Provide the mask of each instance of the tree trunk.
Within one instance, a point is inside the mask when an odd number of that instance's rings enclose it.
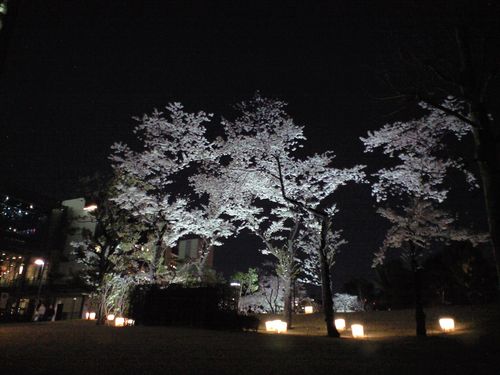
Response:
[[[414,271],[415,293],[415,308],[416,330],[416,335],[419,337],[426,337],[426,316],[423,307],[422,297],[421,274],[421,269],[417,269]]]
[[[153,283],[157,283],[157,271],[159,267],[159,262],[163,255],[163,238],[167,230],[167,225],[165,223],[159,232],[155,242],[155,245],[153,257],[150,267],[149,273]]]
[[[417,337],[426,337],[426,318],[425,313],[423,308],[422,293],[422,288],[421,269],[417,263],[415,251],[415,245],[410,243],[411,251],[411,266],[414,278],[414,286],[415,308],[416,332]]]
[[[486,111],[479,105],[471,105],[471,116],[479,126],[473,130],[476,157],[479,168],[486,210],[491,243],[493,249],[492,253],[496,268],[497,274],[497,288],[500,292],[500,196],[500,169],[499,165],[500,161],[500,147],[497,135],[490,129]]]
[[[293,309],[292,300],[292,292],[293,282],[292,278],[287,278],[284,282],[285,285],[284,290],[284,318],[287,323],[288,330],[292,328],[292,307]]]
[[[334,319],[333,296],[331,286],[330,269],[325,252],[326,244],[326,239],[328,227],[327,218],[322,218],[321,237],[321,241],[319,251],[321,271],[322,299],[323,308],[328,337],[338,338],[340,335],[334,324]]]
[[[105,314],[105,309],[104,305],[105,303],[101,297],[100,300],[98,307],[96,323],[98,325],[104,325],[106,321],[107,318]]]
[[[500,293],[500,174],[500,130],[495,128],[494,120],[490,118],[485,99],[488,88],[489,80],[493,78],[496,73],[490,71],[490,75],[480,71],[474,59],[473,49],[470,44],[471,40],[470,30],[463,25],[458,27],[455,34],[458,47],[460,68],[458,83],[462,95],[468,106],[469,116],[472,121],[475,151],[475,155],[480,172],[487,216],[493,256],[497,273],[497,289]],[[488,78],[482,79],[481,74]]]

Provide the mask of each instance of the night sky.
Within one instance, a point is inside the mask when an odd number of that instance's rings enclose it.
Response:
[[[415,40],[428,31],[436,20],[447,19],[437,8],[415,8],[415,1],[352,1],[305,2],[300,6],[269,1],[259,2],[189,1],[72,1],[18,1],[17,14],[2,37],[2,60],[0,64],[0,162],[1,182],[12,190],[19,188],[64,200],[78,177],[110,168],[107,160],[112,142],[119,141],[132,142],[132,117],[164,106],[171,101],[180,101],[190,110],[200,109],[218,114],[231,113],[232,104],[251,97],[257,89],[265,96],[279,97],[289,103],[289,111],[298,123],[305,125],[309,152],[335,151],[339,168],[357,163],[376,164],[378,158],[364,155],[358,138],[396,118],[388,116],[394,109],[373,99],[384,92],[376,78],[378,67],[387,68],[401,40]],[[336,224],[343,229],[350,243],[339,257],[335,280],[337,287],[352,277],[369,275],[372,253],[381,243],[386,227],[374,213],[374,202],[366,185],[339,191],[337,197],[341,211]],[[251,239],[232,240],[216,254],[216,267],[227,274],[260,262]]]

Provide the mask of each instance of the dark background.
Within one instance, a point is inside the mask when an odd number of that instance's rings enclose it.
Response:
[[[411,112],[403,111],[391,116],[396,105],[376,101],[386,93],[377,78],[380,70],[398,68],[396,53],[402,44],[439,39],[443,24],[453,21],[452,12],[456,2],[378,1],[281,2],[167,1],[87,1],[13,0],[6,28],[1,31],[0,90],[0,171],[2,185],[11,191],[22,190],[44,195],[57,200],[70,198],[78,177],[109,169],[110,145],[116,141],[133,142],[131,117],[165,106],[169,101],[180,101],[190,110],[203,110],[217,114],[230,113],[233,103],[250,98],[257,89],[265,96],[279,97],[289,103],[289,112],[305,129],[309,152],[336,151],[338,167],[348,167],[358,163],[371,164],[371,171],[381,163],[377,156],[364,155],[359,137],[387,122],[407,117]],[[352,277],[369,275],[373,251],[380,246],[387,225],[377,218],[368,185],[340,189],[336,197],[340,211],[336,223],[350,242],[339,255],[335,279],[337,288]],[[216,252],[216,267],[227,275],[259,263],[262,258],[255,252],[258,242],[250,237],[230,240]],[[484,222],[480,192],[459,191],[451,197],[451,205],[482,226]]]

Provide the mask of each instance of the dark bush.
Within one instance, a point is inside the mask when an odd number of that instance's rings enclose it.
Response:
[[[138,324],[153,325],[192,326],[220,329],[239,329],[249,331],[258,329],[259,320],[255,317],[238,315],[231,300],[232,296],[232,290],[223,285],[206,287],[185,287],[177,285],[172,285],[167,288],[160,288],[156,286],[138,286],[132,294],[130,315]]]

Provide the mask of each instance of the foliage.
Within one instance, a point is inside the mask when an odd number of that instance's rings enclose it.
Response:
[[[363,311],[363,305],[357,296],[344,293],[336,293],[333,298],[335,311],[338,312],[350,312]]]
[[[255,293],[259,288],[259,277],[256,268],[249,268],[247,272],[238,272],[233,275],[230,279],[240,283],[242,296],[243,296]]]
[[[421,107],[428,112],[423,117],[405,122],[397,122],[385,125],[377,131],[369,132],[367,138],[360,138],[365,147],[365,152],[372,152],[376,149],[381,148],[383,154],[392,159],[397,159],[398,163],[393,168],[382,168],[372,175],[377,179],[372,185],[372,192],[378,201],[384,201],[390,196],[409,196],[420,199],[432,200],[441,202],[445,200],[449,190],[445,185],[445,178],[451,169],[456,169],[464,173],[467,181],[471,187],[478,187],[474,176],[466,169],[462,160],[449,158],[442,152],[446,146],[446,137],[453,136],[459,139],[470,133],[471,129],[470,125],[450,115],[421,103]],[[456,100],[448,99],[442,106],[452,109],[456,109],[461,106]]]
[[[94,233],[88,230],[83,231],[81,241],[72,243],[77,262],[81,264],[80,276],[92,290],[95,295],[99,309],[101,320],[108,311],[119,312],[126,310],[128,291],[134,279],[140,278],[140,266],[132,255],[138,252],[138,245],[143,228],[141,224],[130,220],[127,214],[116,205],[110,198],[115,192],[116,185],[119,180],[118,176],[103,183],[97,179],[89,180],[93,187],[89,194],[93,202],[97,207],[94,211],[86,213],[97,223]]]
[[[373,174],[376,180],[372,185],[372,192],[378,200],[387,200],[389,196],[403,203],[402,207],[397,209],[381,208],[377,211],[392,224],[382,246],[375,254],[373,268],[383,263],[389,248],[399,249],[401,257],[407,261],[412,272],[416,319],[416,336],[425,336],[426,332],[422,281],[423,259],[431,248],[432,243],[438,241],[468,241],[475,245],[488,239],[483,235],[477,235],[468,230],[454,228],[454,218],[437,205],[445,200],[449,191],[445,184],[445,179],[450,169],[457,169],[463,171],[469,184],[475,184],[474,176],[465,169],[461,160],[447,157],[441,152],[445,146],[445,136],[455,136],[459,138],[471,131],[469,124],[434,107],[428,108],[422,104],[423,108],[428,110],[428,114],[419,119],[406,122],[398,122],[386,125],[379,131],[369,133],[367,138],[361,138],[367,152],[379,148],[392,159],[397,157],[399,163],[391,168],[383,168]],[[455,101],[449,99],[441,107],[451,109],[461,106]]]
[[[484,250],[480,247],[472,247],[468,242],[446,247],[441,251],[427,259],[425,263],[425,276],[426,282],[429,286],[427,292],[429,301],[440,304],[459,304],[482,303],[491,302],[496,294],[495,285],[495,271],[494,267],[489,260],[485,258],[483,254]]]
[[[453,224],[455,220],[445,211],[437,208],[433,202],[421,200],[413,200],[410,206],[403,207],[401,214],[394,210],[386,208],[382,208],[378,210],[381,216],[388,220],[392,224],[388,232],[382,246],[375,254],[373,265],[376,266],[383,263],[388,248],[403,249],[403,256],[407,256],[411,249],[404,246],[410,242],[420,250],[416,255],[420,265],[426,255],[426,251],[430,250],[432,243],[438,241],[447,243],[451,241],[468,241],[475,246],[480,243],[488,241],[487,235],[477,234],[465,229],[458,229],[454,228]]]
[[[378,148],[391,159],[397,158],[398,162],[393,168],[383,168],[374,173],[375,181],[372,185],[372,192],[378,201],[386,201],[389,196],[402,199],[403,207],[399,210],[384,208],[378,210],[379,214],[391,222],[392,226],[387,235],[383,245],[376,254],[373,266],[383,263],[388,248],[403,248],[403,244],[410,243],[422,250],[428,250],[432,241],[470,241],[475,245],[488,239],[483,235],[476,235],[469,231],[454,229],[454,219],[442,209],[438,209],[436,203],[444,202],[449,191],[445,179],[451,169],[457,169],[465,173],[466,179],[470,186],[477,186],[473,175],[466,170],[462,161],[444,156],[442,152],[446,144],[445,139],[448,135],[460,138],[471,131],[470,125],[440,110],[420,104],[429,113],[419,119],[384,125],[379,131],[369,132],[367,137],[361,139],[365,146],[365,152],[371,152]],[[442,106],[456,110],[461,104],[449,98]],[[418,251],[418,257],[422,256],[424,252]]]
[[[285,315],[291,324],[291,287],[303,267],[307,269],[306,274],[314,273],[319,278],[317,271],[318,248],[313,248],[321,242],[321,225],[316,225],[317,217],[303,207],[315,210],[320,207],[331,215],[335,212],[335,205],[328,201],[337,188],[351,182],[359,182],[364,179],[363,166],[341,169],[332,167],[334,155],[331,151],[306,157],[297,153],[305,140],[302,126],[297,125],[285,110],[286,104],[282,101],[265,98],[257,94],[254,98],[238,105],[238,116],[232,121],[222,120],[226,139],[222,140],[217,151],[222,156],[216,168],[217,173],[213,175],[213,169],[209,169],[209,173],[195,176],[191,180],[200,196],[208,196],[218,201],[228,202],[226,213],[239,230],[248,229],[261,239],[264,246],[263,253],[275,257],[275,271],[282,280],[285,291]],[[333,243],[328,247],[332,264],[335,247]],[[339,234],[330,227],[331,239]]]
[[[187,113],[179,102],[166,106],[166,115],[156,110],[150,115],[143,116],[134,130],[142,144],[141,151],[134,151],[126,145],[118,143],[113,146],[114,152],[111,157],[115,170],[127,178],[126,182],[117,186],[118,193],[112,200],[147,228],[149,257],[144,259],[148,269],[150,281],[165,285],[171,282],[175,276],[166,258],[168,248],[174,247],[180,238],[186,235],[196,235],[202,238],[204,246],[198,265],[192,265],[200,270],[204,269],[204,261],[211,248],[221,244],[220,240],[232,234],[234,229],[221,216],[224,212],[219,203],[212,199],[206,204],[197,204],[189,194],[176,193],[181,185],[186,190],[187,183],[185,176],[202,162],[206,162],[213,158],[215,145],[207,140],[205,126],[212,116],[203,112]]]
[[[253,293],[242,296],[240,300],[239,307],[241,311],[246,312],[250,311],[254,313],[270,313],[275,314],[283,311],[284,305],[285,290],[281,278],[272,274],[264,274],[259,277],[258,290]]]

